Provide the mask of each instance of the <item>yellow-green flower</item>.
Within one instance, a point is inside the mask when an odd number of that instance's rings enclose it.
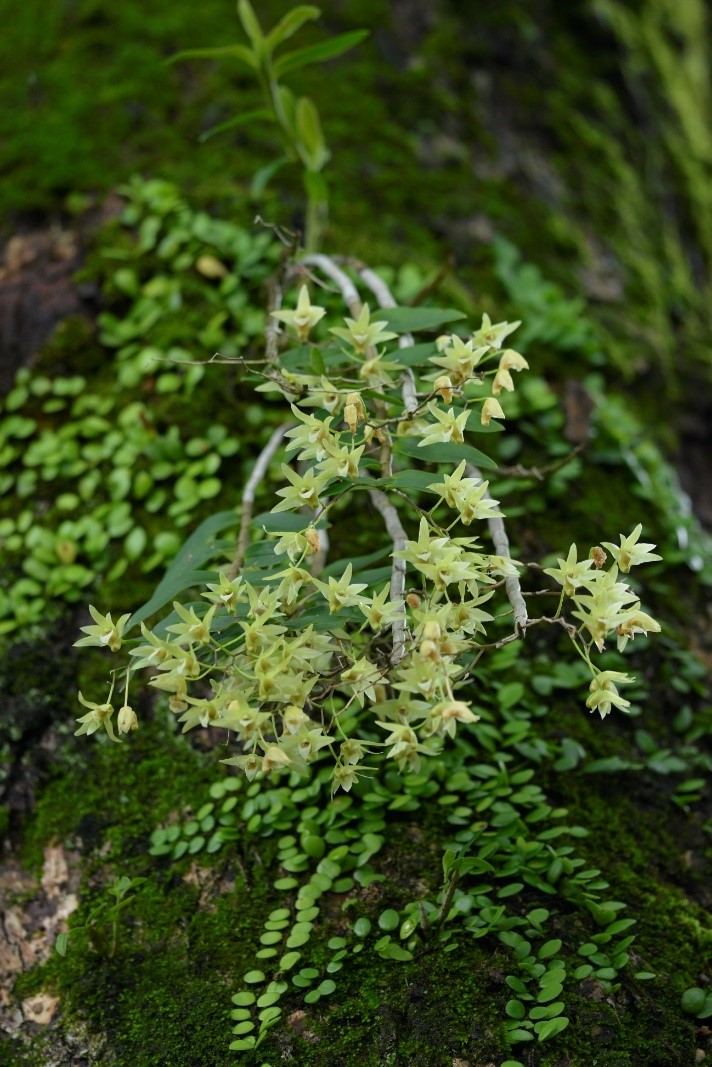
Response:
[[[340,327],[331,328],[331,332],[351,345],[359,355],[364,355],[368,349],[385,342],[396,338],[397,334],[386,330],[387,323],[382,321],[371,322],[369,305],[364,303],[357,319],[345,318],[346,328]]]
[[[455,334],[438,340],[444,343],[437,346],[441,355],[430,357],[430,361],[440,367],[451,375],[454,384],[460,385],[472,376],[481,359],[489,351],[487,346],[474,347],[473,340],[464,341]]]
[[[239,600],[243,579],[239,576],[233,579],[228,578],[225,572],[219,572],[219,583],[207,583],[208,592],[202,592],[201,596],[218,605],[222,604],[230,614],[234,614]]]
[[[493,349],[497,349],[501,348],[503,340],[517,329],[521,323],[520,321],[512,323],[503,322],[493,325],[489,317],[485,312],[482,318],[482,323],[480,328],[475,334],[472,342],[476,345],[485,345]]]
[[[470,413],[468,409],[457,415],[453,407],[443,412],[434,401],[428,404],[428,409],[436,421],[436,424],[431,424],[419,443],[419,447],[441,443],[455,443],[462,444],[464,440],[464,432]]]
[[[340,580],[330,576],[327,584],[315,578],[313,582],[328,602],[330,613],[335,613],[346,607],[359,606],[363,599],[360,595],[363,590],[367,588],[366,584],[362,583],[351,584],[352,570],[352,564],[349,562]]]
[[[325,309],[319,306],[311,305],[307,288],[304,284],[300,290],[296,310],[281,309],[271,312],[271,316],[280,322],[294,328],[300,341],[306,341],[312,328],[318,323],[325,314]]]
[[[586,702],[591,711],[598,710],[602,719],[608,714],[614,706],[624,711],[630,706],[630,702],[618,694],[617,686],[623,684],[631,684],[634,680],[625,673],[609,670],[600,672],[593,678],[590,684],[590,692]]]
[[[488,426],[492,418],[501,419],[505,419],[505,413],[498,400],[494,397],[489,397],[484,402],[481,413],[481,425]]]
[[[320,506],[319,494],[324,490],[330,479],[328,475],[318,474],[313,468],[309,468],[302,476],[286,465],[282,465],[282,471],[285,477],[290,481],[291,485],[277,491],[277,495],[285,498],[272,509],[273,513],[287,510],[299,510],[305,506],[315,510]]]
[[[75,642],[75,647],[90,646],[108,647],[113,652],[119,651],[122,646],[122,637],[124,629],[130,618],[130,614],[122,615],[115,623],[110,613],[105,616],[101,615],[94,606],[88,605],[88,611],[97,624],[81,627],[81,631],[88,635]]]
[[[626,537],[620,535],[620,546],[603,541],[603,546],[607,548],[616,561],[621,572],[628,573],[631,567],[648,562],[659,561],[662,557],[652,552],[656,545],[651,543],[637,543],[642,531],[642,524],[638,524],[631,534]]]
[[[463,459],[453,473],[443,477],[442,483],[433,483],[427,487],[438,494],[448,506],[459,512],[463,525],[470,525],[473,520],[487,518],[500,515],[498,508],[499,502],[487,496],[489,483],[472,478],[463,478],[467,463]]]
[[[556,582],[562,586],[564,595],[571,597],[580,586],[590,587],[596,578],[596,574],[590,572],[595,562],[591,559],[577,560],[577,546],[572,544],[566,559],[557,559],[558,568],[545,568],[544,573],[552,577]]]
[[[173,609],[182,621],[168,626],[167,631],[177,635],[175,639],[179,644],[185,642],[196,642],[200,645],[205,645],[209,643],[210,639],[212,620],[218,605],[214,602],[201,619],[193,608],[186,609],[179,601],[173,601]]]
[[[107,703],[99,704],[86,700],[80,691],[77,698],[81,704],[89,709],[88,713],[78,718],[79,728],[75,732],[75,736],[90,735],[103,727],[112,741],[118,742],[119,740],[115,735],[111,719],[114,709],[110,702],[111,692]]]

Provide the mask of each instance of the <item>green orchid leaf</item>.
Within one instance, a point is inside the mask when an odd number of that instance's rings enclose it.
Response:
[[[252,179],[250,187],[250,196],[254,199],[260,199],[274,176],[286,165],[292,160],[287,156],[282,156],[257,170]]]
[[[297,102],[295,114],[296,130],[298,139],[297,148],[304,162],[310,171],[320,171],[330,156],[325,144],[318,111],[313,102],[307,97],[301,97]]]
[[[299,5],[287,13],[269,33],[266,38],[267,48],[272,51],[287,40],[307,22],[317,20],[321,14],[320,8],[309,5]]]
[[[491,458],[477,449],[467,444],[444,443],[419,447],[418,438],[414,437],[405,437],[397,440],[394,447],[396,452],[417,458],[425,462],[458,464],[464,459],[480,468],[495,469],[497,465]],[[437,480],[433,475],[431,481]]]
[[[236,44],[234,45],[200,48],[183,50],[170,57],[165,61],[167,65],[190,59],[214,59],[226,57],[234,57],[251,69],[256,70],[258,65],[254,54],[244,45]]]
[[[439,329],[446,324],[466,318],[464,313],[455,309],[448,309],[424,307],[393,307],[379,309],[377,318],[388,323],[389,329],[399,333],[405,333]]]
[[[414,367],[425,366],[430,357],[436,355],[437,351],[433,342],[426,342],[395,349],[389,354],[389,358],[404,365]]]
[[[275,78],[279,79],[290,72],[311,64],[327,61],[338,57],[361,43],[370,33],[366,30],[358,30],[343,34],[324,42],[287,53],[275,61],[273,71]]]
[[[427,472],[412,470],[404,470],[396,473],[392,479],[392,484],[396,487],[402,490],[415,490],[423,492],[434,492],[429,487],[437,480],[437,476]]]
[[[253,46],[255,53],[260,54],[263,48],[265,38],[258,19],[252,6],[248,0],[238,0],[237,8],[238,16],[244,31]]]
[[[173,560],[151,598],[133,614],[126,628],[126,633],[139,625],[175,599],[185,590],[212,580],[214,576],[212,571],[201,569],[206,562],[225,550],[225,542],[217,540],[216,535],[231,526],[238,527],[238,518],[234,511],[218,512],[201,523],[186,541]]]
[[[361,574],[361,569],[381,560],[385,558],[391,549],[385,546],[371,553],[352,558],[348,560],[340,560],[332,562],[321,572],[323,576],[327,577],[332,576],[337,577],[341,575],[345,569],[348,562],[352,564],[354,577],[363,580]]]
[[[274,116],[271,111],[266,108],[256,108],[244,112],[224,122],[212,127],[200,135],[198,139],[200,143],[204,143],[210,138],[227,130],[242,126],[253,121],[268,122],[275,122]]]

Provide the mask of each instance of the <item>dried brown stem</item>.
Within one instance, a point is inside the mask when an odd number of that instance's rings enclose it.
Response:
[[[453,256],[448,256],[447,260],[442,264],[434,276],[424,284],[421,288],[408,302],[409,306],[417,306],[433,292],[438,289],[442,281],[453,268],[455,261]]]
[[[542,616],[537,618],[527,620],[523,628],[525,630],[543,623],[559,625],[563,628],[571,639],[574,641],[579,632],[576,626],[560,616],[554,617]],[[493,642],[486,644],[477,646],[478,657],[484,650],[497,650],[521,638],[524,634],[515,628],[515,631],[505,637]]]
[[[534,467],[528,468],[521,465],[516,465],[509,467],[498,467],[497,473],[504,476],[509,476],[525,478],[533,478],[539,481],[543,481],[546,476],[556,472],[564,467],[581,453],[585,446],[584,443],[578,445],[567,453],[564,457],[543,467]]]

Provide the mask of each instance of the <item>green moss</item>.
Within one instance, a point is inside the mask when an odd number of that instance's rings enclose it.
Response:
[[[705,11],[701,0],[688,0],[673,17],[663,0],[630,11],[618,3],[598,3],[579,9],[544,2],[534,15],[522,0],[487,6],[469,23],[455,3],[441,4],[436,18],[406,20],[398,7],[376,0],[366,5],[345,3],[327,14],[324,27],[306,27],[304,40],[365,25],[373,31],[369,40],[328,72],[348,82],[349,93],[323,94],[323,71],[308,68],[291,78],[295,88],[318,99],[335,160],[329,171],[333,199],[331,244],[372,260],[392,261],[399,244],[425,261],[441,261],[456,241],[462,276],[480,297],[491,287],[475,235],[495,226],[572,292],[572,268],[605,275],[626,297],[603,298],[592,310],[606,330],[606,343],[622,369],[662,364],[674,378],[673,360],[708,365],[710,232],[708,184],[710,83],[705,70]],[[104,190],[139,169],[176,180],[200,203],[219,203],[225,215],[235,210],[235,189],[244,188],[258,167],[275,156],[272,132],[248,127],[198,145],[199,133],[256,104],[251,78],[229,61],[187,62],[166,68],[164,58],[184,47],[226,44],[240,36],[237,20],[219,0],[195,7],[180,3],[149,16],[134,3],[106,12],[89,0],[71,9],[50,3],[39,40],[32,5],[21,11],[3,39],[3,67],[12,72],[0,126],[7,147],[1,211],[47,208],[70,192]],[[268,219],[301,224],[301,198],[297,171],[286,171],[260,212]],[[265,24],[282,15],[285,4],[270,0],[259,7]]]
[[[501,982],[493,976],[491,964],[502,966],[502,956],[487,960],[483,952],[460,951],[443,958],[438,954],[423,956],[415,964],[406,966],[381,961],[371,956],[349,966],[347,972],[340,972],[337,991],[323,1007],[306,1008],[306,1017],[301,1020],[302,1036],[290,1040],[292,1056],[317,1067],[380,1067],[385,1064],[419,1067],[450,1067],[455,1057],[467,1059],[474,1054],[485,1061],[502,1053],[499,1025]],[[255,1056],[245,1062],[255,1067],[261,1061]]]
[[[32,361],[32,369],[36,372],[49,374],[54,377],[74,375],[95,375],[106,367],[106,353],[97,341],[95,323],[79,315],[74,315],[65,319],[58,325],[50,339]]]
[[[418,58],[404,71],[405,55],[394,48],[393,4],[340,4],[339,30],[366,23],[377,28],[372,40],[341,67],[351,91],[323,99],[324,120],[336,157],[331,242],[372,262],[400,260],[399,245],[421,263],[437,262],[467,220],[505,233],[572,292],[571,268],[591,261],[602,235],[625,262],[627,303],[598,310],[606,338],[631,335],[617,344],[621,364],[632,361],[640,338],[658,359],[672,352],[678,336],[673,314],[690,313],[681,331],[685,355],[707,335],[675,224],[657,225],[637,168],[639,144],[620,146],[631,127],[618,99],[589,89],[597,79],[615,76],[610,55],[585,48],[573,22],[546,5],[539,25],[523,0],[485,7],[472,34],[448,6],[413,46]],[[66,1020],[81,1018],[105,1039],[103,1062],[121,1067],[231,1063],[230,995],[253,960],[266,913],[281,899],[271,887],[277,872],[272,841],[245,834],[231,850],[174,864],[148,856],[149,835],[156,825],[197,806],[217,771],[215,753],[202,757],[172,733],[163,714],[146,712],[130,745],[114,746],[105,737],[73,741],[65,685],[53,711],[65,720],[58,758],[25,833],[23,859],[37,870],[48,839],[82,845],[81,920],[115,873],[149,876],[126,913],[121,951],[111,962],[96,957],[81,933],[71,939],[69,955],[21,978],[16,991],[22,997],[49,986],[60,990]],[[49,6],[39,82],[29,88],[35,122],[19,127],[22,99],[0,119],[11,139],[4,208],[47,207],[70,189],[104,189],[138,165],[178,180],[199,201],[246,213],[233,190],[273,153],[270,137],[257,130],[190,151],[197,132],[251,103],[253,88],[220,63],[161,68],[163,55],[184,46],[232,41],[237,27],[220,2],[151,15],[131,5],[104,11],[87,1],[70,11]],[[586,981],[565,990],[571,1026],[559,1040],[520,1054],[540,1067],[605,1062],[606,1067],[687,1067],[694,1057],[694,1028],[679,1011],[679,993],[698,976],[710,944],[701,872],[686,870],[683,854],[703,847],[697,826],[672,807],[664,780],[649,774],[606,776],[557,773],[538,764],[537,779],[591,834],[579,850],[603,873],[638,925],[634,965],[609,997]],[[428,950],[407,965],[386,962],[367,949],[336,974],[337,993],[310,1008],[295,989],[284,999],[285,1013],[306,1010],[306,1017],[278,1026],[260,1051],[240,1059],[249,1067],[283,1059],[330,1067],[450,1065],[455,1056],[479,1063],[505,1057],[502,1021],[512,960],[493,937],[477,943],[464,937],[451,955]],[[517,544],[565,550],[573,536],[588,544],[631,527],[631,474],[598,452],[599,466],[588,465],[573,486],[560,476],[526,499],[513,492]],[[452,831],[432,802],[417,814],[420,839],[408,817],[389,812],[387,847],[379,861],[388,881],[353,895],[373,917],[384,902],[397,907],[437,891],[442,847]],[[602,727],[579,708],[580,698],[556,691],[540,731],[548,741],[574,735],[593,756],[635,756],[634,722]],[[442,291],[473,308],[516,309],[524,275],[508,290],[494,271],[491,251],[468,236],[458,247],[466,289],[448,283]],[[76,318],[58,330],[39,363],[96,374],[102,357],[90,325]],[[187,420],[196,435],[226,408],[235,421],[243,410],[215,376],[188,414],[171,398],[152,397],[162,421]],[[582,374],[594,341],[545,332],[532,342],[532,356],[547,375]],[[562,429],[562,418],[544,410],[521,426],[523,462],[537,463]],[[570,959],[595,927],[587,915],[557,897],[556,930]],[[471,72],[498,78],[516,113],[495,128]],[[309,951],[319,967],[329,959],[323,941],[344,928],[343,899],[329,897]],[[261,208],[265,217],[300,224],[297,175],[287,176],[286,185]],[[6,38],[23,76],[36,61],[16,46],[36,13],[24,8]],[[341,522],[333,532],[343,551],[363,551],[373,536],[365,527]],[[500,146],[513,133],[515,147],[533,148],[525,175],[497,160]],[[105,662],[84,660],[82,684],[88,694],[104,687]],[[543,97],[552,104],[553,125],[528,142],[518,128],[541,118]],[[103,62],[93,99],[86,98],[76,71],[94,69],[96,54]],[[646,727],[665,742],[667,708],[646,708]],[[191,342],[205,323],[203,306],[185,316],[185,337]],[[323,73],[305,72],[299,87],[322,100]],[[96,249],[87,272],[105,278],[116,265]],[[562,195],[550,170],[535,171],[550,156],[568,184]],[[655,527],[656,507],[635,501],[636,517]],[[528,640],[530,652],[552,658],[553,644]],[[126,233],[113,223],[112,245],[128,253]],[[657,973],[648,984],[630,977],[635,966]],[[534,657],[518,665],[518,677],[528,684]],[[109,590],[133,602],[141,586]],[[111,292],[119,317],[126,311],[122,294]],[[532,57],[548,88],[530,78]],[[519,907],[542,902],[528,889]],[[76,133],[82,129],[83,151],[77,167]],[[664,596],[681,602],[676,580]],[[564,73],[551,85],[551,62]],[[210,874],[188,873],[198,860]],[[113,47],[122,38],[133,42],[125,52]],[[531,316],[552,325],[541,308]]]
[[[44,1057],[43,1049],[37,1047],[31,1048],[24,1042],[17,1038],[6,1035],[0,1035],[0,1061],[4,1067],[42,1067],[47,1061]]]
[[[24,835],[23,858],[28,865],[36,868],[41,862],[43,844],[50,839],[66,840],[81,839],[83,850],[90,855],[107,843],[111,843],[112,864],[118,865],[147,846],[148,833],[162,820],[206,786],[215,774],[216,757],[201,756],[171,731],[172,724],[164,714],[157,712],[149,717],[142,716],[141,727],[131,739],[131,745],[113,743],[105,736],[77,740],[65,735],[55,776],[49,780]]]
[[[270,886],[276,873],[273,841],[246,837],[200,872],[186,879],[191,863],[150,862],[150,876],[126,913],[120,953],[108,962],[92,954],[82,934],[75,935],[65,960],[57,958],[21,985],[22,996],[47,986],[60,989],[66,1020],[76,1015],[104,1036],[105,1063],[120,1065],[230,1063],[229,997],[253,962],[264,918],[272,907],[285,902]],[[538,778],[554,802],[565,802],[571,823],[579,821],[592,831],[579,850],[612,883],[609,895],[629,903],[625,915],[637,920],[634,961],[617,991],[600,1000],[595,983],[572,983],[564,995],[571,1026],[559,1040],[541,1048],[540,1067],[556,1067],[564,1050],[572,1062],[591,1063],[600,1058],[619,1067],[686,1067],[694,1054],[694,1029],[679,1011],[679,994],[697,977],[708,946],[709,929],[680,855],[688,843],[697,848],[699,832],[655,789],[659,780],[637,774],[626,779],[554,773],[542,767]],[[509,991],[503,979],[514,971],[512,957],[496,940],[473,941],[463,932],[453,953],[427,947],[410,965],[383,961],[368,947],[336,973],[337,993],[310,1007],[297,989],[283,999],[284,1015],[304,1011],[290,1027],[280,1024],[258,1053],[245,1053],[239,1062],[255,1067],[286,1052],[300,1062],[331,1067],[451,1064],[453,1057],[496,1059],[507,1054],[501,1027]],[[177,781],[182,800],[197,808],[209,777],[204,764],[158,722],[146,724],[135,738],[135,755],[106,744],[92,747],[91,770],[71,771],[47,789],[28,835],[29,847],[51,835],[85,834],[86,871],[80,918],[106,882],[104,843],[111,841],[110,864],[119,873],[148,873],[147,833],[176,806]],[[444,808],[431,800],[421,806],[416,834],[409,816],[389,816],[387,847],[377,864],[388,881],[357,897],[359,914],[368,911],[374,920],[383,906],[402,907],[408,900],[434,894],[439,882]],[[322,898],[322,921],[305,958],[320,969],[330,960],[325,944],[329,935],[347,933],[342,897]],[[595,930],[589,918],[559,900],[551,934],[561,937],[573,971],[578,946]],[[553,702],[554,711],[541,723],[546,731],[572,730],[571,715],[578,715],[576,735],[595,752],[596,724],[566,703]],[[606,745],[628,755],[631,736],[623,729],[607,734]],[[515,905],[515,910],[553,901],[531,892]],[[633,969],[652,970],[658,977],[650,984],[632,980]],[[62,794],[74,799],[69,811],[62,803]],[[521,661],[511,675],[530,669]],[[88,820],[100,805],[101,819]]]
[[[0,642],[0,684],[4,697],[0,711],[0,780],[4,780],[14,763],[16,770],[28,762],[32,763],[36,755],[32,747],[55,717],[58,707],[62,706],[73,677],[72,663],[65,649],[61,651],[59,629],[36,628],[27,632],[24,640],[14,642],[6,639]],[[2,806],[0,821],[3,835],[10,823],[11,819],[9,808]],[[55,652],[51,659],[47,655],[47,647],[55,648]]]
[[[163,1062],[179,1065],[224,1063],[231,1033],[227,1012],[232,967],[246,949],[240,921],[240,888],[204,914],[199,907],[197,891],[175,877],[158,880],[141,892],[126,924],[130,924],[117,958],[109,962],[87,953],[85,945],[73,944],[60,969],[55,967],[64,1004],[105,1033],[107,1061],[144,1067]]]

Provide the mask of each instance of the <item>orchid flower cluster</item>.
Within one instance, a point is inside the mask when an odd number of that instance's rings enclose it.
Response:
[[[294,309],[274,309],[268,328],[277,342],[260,375],[262,389],[278,390],[290,403],[293,421],[272,437],[273,454],[283,447],[282,482],[270,513],[252,520],[248,493],[243,499],[243,523],[252,524],[253,544],[222,568],[191,605],[175,601],[170,618],[150,628],[141,622],[141,639],[133,641],[124,675],[125,695],[114,732],[112,695],[101,705],[79,698],[89,711],[79,719],[78,735],[105,729],[114,741],[139,725],[129,702],[129,685],[137,672],[149,672],[151,686],[163,692],[184,730],[211,726],[226,731],[238,749],[223,762],[239,767],[249,779],[274,772],[305,774],[316,759],[331,756],[333,788],[348,791],[382,753],[402,771],[414,771],[462,727],[476,727],[478,718],[471,679],[481,652],[519,636],[539,619],[529,619],[520,585],[521,564],[510,558],[501,511],[477,465],[488,459],[469,444],[472,434],[492,432],[505,415],[500,398],[515,387],[514,375],[529,367],[523,356],[504,344],[520,323],[492,323],[486,314],[474,334],[451,333],[414,347],[407,317],[351,301],[344,324],[325,329],[326,309],[312,303],[306,286],[302,286]],[[661,629],[620,577],[633,565],[661,558],[639,539],[640,526],[618,546],[606,545],[616,563],[606,571],[603,547],[579,562],[576,546],[547,573],[563,590],[556,622],[567,597],[574,607],[568,634],[593,673],[588,706],[602,715],[628,705],[616,689],[628,676],[595,668],[590,655],[616,633],[620,649],[637,634]],[[358,500],[366,522],[386,527],[388,567],[369,571],[374,558],[326,563],[327,530],[340,522]],[[115,621],[91,608],[93,619],[79,643],[120,651],[133,627],[127,615]],[[514,635],[499,641],[490,637],[497,597],[507,598],[497,619],[514,616]],[[265,470],[272,455],[258,460]]]
[[[601,653],[610,634],[615,633],[619,653],[637,635],[660,631],[660,624],[641,608],[640,600],[627,584],[619,579],[619,574],[627,574],[633,566],[660,560],[660,556],[651,551],[656,545],[638,542],[643,529],[640,523],[628,537],[621,535],[619,545],[607,542],[592,548],[587,559],[579,561],[576,545],[572,545],[566,559],[557,559],[558,567],[544,570],[562,587],[559,609],[560,613],[565,598],[569,598],[574,606],[572,616],[579,621],[585,639],[583,654],[593,673],[587,705],[591,711],[597,710],[603,719],[614,707],[625,711],[631,703],[620,695],[617,687],[635,681],[627,673],[611,670],[599,671],[591,662],[589,653],[594,645]],[[608,558],[603,548],[607,549],[615,561],[609,570],[604,570]]]

